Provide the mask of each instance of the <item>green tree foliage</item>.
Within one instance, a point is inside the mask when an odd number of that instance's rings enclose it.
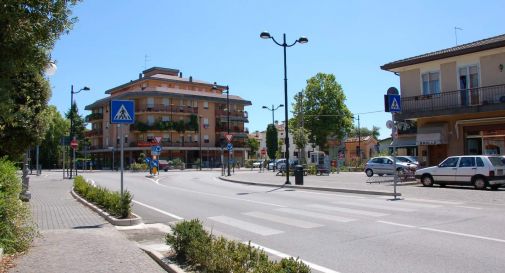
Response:
[[[246,144],[246,146],[250,148],[252,156],[256,157],[257,155],[258,150],[260,145],[259,141],[255,138],[248,138]]]
[[[276,158],[276,155],[278,147],[278,136],[276,127],[272,124],[269,124],[267,128],[266,135],[266,140],[267,152],[268,156],[272,159]]]
[[[352,114],[345,104],[346,97],[340,84],[336,80],[334,75],[330,74],[319,73],[307,81],[306,88],[302,91],[303,97],[299,94],[295,95],[294,114],[294,119],[301,120],[303,115],[304,128],[307,128],[310,133],[309,138],[310,142],[315,143],[324,149],[327,148],[327,136],[335,136],[339,138],[343,138],[347,132],[352,128]]]
[[[13,163],[8,161],[4,158],[0,160],[0,248],[3,248],[6,253],[12,253],[24,251],[29,247],[34,237],[37,233],[35,224],[31,221],[31,216],[28,204],[20,201],[19,198],[22,186],[19,176],[16,173],[16,168]]]
[[[375,126],[372,127],[372,129],[369,129],[365,127],[360,127],[359,130],[357,126],[354,126],[348,134],[349,137],[357,137],[360,135],[361,137],[370,136],[374,137],[377,141],[380,134],[379,129],[380,131],[380,128]]]
[[[60,146],[60,142],[62,137],[68,135],[69,129],[69,121],[63,118],[56,108],[55,106],[49,106],[44,113],[47,118],[48,124],[47,123],[48,128],[46,131],[45,136],[40,146],[40,162],[43,168],[52,168],[59,160],[59,155],[61,155],[62,146]]]
[[[70,29],[75,20],[70,18],[70,7],[76,4],[78,0],[55,0],[49,1],[35,0],[31,1],[9,0],[4,0],[0,6],[0,102],[0,155],[6,155],[17,159],[26,148],[41,141],[46,130],[46,123],[42,114],[47,106],[50,95],[50,88],[43,76],[44,69],[50,60],[50,52],[59,36]]]
[[[302,162],[306,162],[305,157],[306,153],[305,152],[305,148],[306,146],[309,142],[309,137],[308,139],[309,134],[308,130],[302,127],[290,127],[295,129],[290,130],[292,131],[293,142],[297,147],[301,156],[300,159],[302,159]]]

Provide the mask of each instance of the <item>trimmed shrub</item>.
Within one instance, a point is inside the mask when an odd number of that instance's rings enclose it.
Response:
[[[262,273],[306,273],[310,272],[310,268],[302,262],[295,258],[283,259],[279,262],[269,261],[268,256],[261,250],[253,247],[249,244],[245,244],[235,241],[228,240],[223,237],[215,237],[204,229],[201,222],[197,219],[189,221],[183,221],[172,226],[173,233],[166,234],[166,243],[172,247],[175,252],[176,258],[179,263],[187,264],[193,269],[199,272],[216,273],[247,273],[251,272]]]
[[[131,165],[130,163],[129,169],[134,172],[148,171],[146,170],[148,169],[146,164],[144,163],[132,163]]]
[[[128,218],[131,214],[131,202],[133,197],[129,191],[124,191],[123,196],[118,192],[113,192],[103,187],[95,186],[85,181],[82,176],[77,176],[74,180],[74,191],[78,194],[83,198],[96,205],[103,209],[111,215],[115,217],[122,218]]]
[[[253,163],[256,161],[252,159],[249,159],[244,162],[244,167],[247,168],[253,168]]]
[[[317,171],[317,168],[315,164],[310,164],[308,165],[308,169],[307,173],[310,175],[316,175]]]
[[[19,198],[22,188],[20,179],[16,173],[16,169],[15,164],[4,159],[0,159],[0,248],[3,248],[6,254],[11,254],[27,250],[34,238],[38,234],[35,223],[32,220],[28,204],[21,201]]]

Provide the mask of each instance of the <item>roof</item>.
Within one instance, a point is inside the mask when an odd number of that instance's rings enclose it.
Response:
[[[120,99],[139,97],[154,96],[160,96],[179,97],[199,99],[203,99],[204,98],[210,101],[226,102],[226,94],[219,94],[202,91],[192,91],[177,89],[170,89],[170,91],[151,91],[147,90],[141,91],[133,91],[122,93],[116,96],[111,96],[98,100],[91,104],[86,106],[84,110],[92,110],[93,108],[101,106],[105,103],[113,99],[115,100]],[[229,95],[229,99],[230,103],[238,103],[243,104],[247,106],[252,105],[251,101],[245,100],[239,96],[233,95]]]
[[[381,69],[385,70],[389,70],[406,66],[410,65],[423,63],[436,60],[478,52],[492,49],[501,47],[505,47],[505,34],[492,37],[453,47],[444,49],[437,51],[416,56],[392,62],[382,65]]]
[[[350,137],[345,140],[345,143],[358,142],[358,137]],[[364,136],[360,138],[362,142],[366,142],[369,141],[374,140],[373,137],[369,136]]]

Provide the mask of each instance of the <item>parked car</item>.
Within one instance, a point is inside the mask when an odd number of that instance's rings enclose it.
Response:
[[[375,174],[381,176],[385,174],[395,174],[394,162],[393,158],[389,156],[383,156],[381,157],[375,157],[370,159],[365,165],[364,169],[366,176],[371,177]],[[396,166],[396,171],[405,173],[408,172],[414,172],[418,165],[405,162],[398,160],[397,159]]]
[[[416,164],[414,165],[419,166],[419,163],[417,157],[411,156],[396,156],[396,159],[399,161],[408,163],[412,164]]]
[[[171,169],[170,163],[166,160],[158,160],[159,168],[158,166],[159,170],[164,170],[166,172],[170,169]]]
[[[261,168],[259,167],[263,165],[265,160],[258,160],[254,162],[253,161],[252,168]]]
[[[281,170],[286,168],[286,159],[280,159],[277,163],[277,169]],[[290,159],[289,162],[289,167],[290,169],[294,169],[295,166],[298,165],[298,160],[296,159]]]
[[[267,169],[269,170],[273,170],[276,162],[276,160],[269,160],[267,165]]]
[[[501,186],[505,185],[505,163],[497,156],[475,155],[470,156],[452,156],[447,158],[442,162],[439,165],[417,170],[415,174],[416,180],[426,186],[433,186],[433,184],[437,184],[443,187],[448,184],[472,185],[477,189],[485,190],[488,186],[495,191]]]

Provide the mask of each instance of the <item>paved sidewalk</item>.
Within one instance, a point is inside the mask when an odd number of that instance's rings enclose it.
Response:
[[[16,266],[8,272],[37,272],[41,273],[94,272],[166,272],[158,266],[159,265],[115,228],[95,213],[77,202],[69,193],[73,182],[69,180],[62,180],[61,174],[48,172],[40,176],[30,176],[30,190],[32,194],[31,203],[34,221],[38,224],[42,236],[36,239],[33,245],[27,253],[15,261]]]

